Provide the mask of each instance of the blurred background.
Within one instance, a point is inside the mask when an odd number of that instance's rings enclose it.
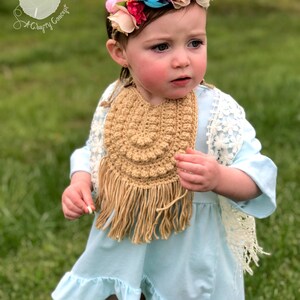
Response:
[[[74,149],[82,146],[88,137],[91,119],[99,98],[104,88],[118,76],[119,69],[106,54],[103,0],[62,0],[56,12],[44,20],[36,20],[28,16],[18,8],[19,2],[15,0],[1,0],[0,5],[0,299],[6,300],[11,299],[50,299],[50,294],[63,274],[68,271],[84,248],[92,219],[89,215],[73,222],[66,221],[61,211],[60,195],[69,182],[69,157]],[[300,298],[300,197],[299,180],[300,70],[300,0],[213,0],[208,15],[208,68],[206,80],[231,95],[246,109],[247,117],[257,130],[257,135],[263,145],[263,153],[271,157],[279,167],[278,188],[278,209],[270,218],[257,221],[259,243],[272,255],[263,257],[253,277],[246,275],[246,294],[248,300],[295,300]]]

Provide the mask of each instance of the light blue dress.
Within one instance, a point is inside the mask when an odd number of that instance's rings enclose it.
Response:
[[[103,300],[114,293],[121,300],[139,300],[142,292],[148,300],[187,300],[191,299],[206,300],[244,300],[244,285],[242,267],[229,246],[222,218],[222,212],[218,195],[212,192],[195,193],[193,203],[193,213],[190,225],[184,232],[174,234],[167,240],[155,240],[148,244],[132,244],[130,240],[125,239],[120,242],[108,238],[106,231],[97,230],[93,223],[85,250],[72,269],[64,275],[52,295],[53,299],[76,300]],[[261,144],[255,137],[255,131],[242,115],[239,125],[242,130],[242,139],[241,146],[232,159],[231,167],[238,168],[246,173],[255,181],[262,191],[261,195],[254,199],[237,203],[231,200],[225,199],[233,208],[257,218],[263,218],[269,216],[275,209],[275,190],[277,169],[273,162],[268,158],[260,153]],[[198,103],[198,131],[195,149],[208,153],[209,149],[207,142],[210,138],[207,134],[211,125],[211,116],[217,108],[214,101],[216,92],[230,103],[237,104],[231,97],[214,88],[210,88],[200,85],[195,90]],[[71,173],[78,171],[91,172],[89,160],[91,153],[89,145],[75,151],[71,157]],[[222,114],[218,114],[218,118],[222,118]],[[214,130],[210,129],[211,136]]]

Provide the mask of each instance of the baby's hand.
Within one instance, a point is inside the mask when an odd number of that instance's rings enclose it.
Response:
[[[182,186],[187,189],[193,191],[203,192],[212,191],[216,188],[219,182],[220,178],[220,166],[218,162],[211,156],[195,150],[188,148],[184,154],[176,154],[175,157],[177,168],[177,172],[179,176],[180,180]]]
[[[90,174],[83,172],[77,172],[73,174],[70,185],[66,188],[62,195],[62,208],[65,218],[72,220],[76,219],[85,214],[91,214],[95,209],[91,194],[91,181]]]

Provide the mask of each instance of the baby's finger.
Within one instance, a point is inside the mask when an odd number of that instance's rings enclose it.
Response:
[[[180,182],[182,186],[183,187],[188,190],[193,191],[202,191],[201,189],[201,185],[193,183],[189,181],[186,181],[184,178],[180,177]]]
[[[204,169],[202,164],[198,163],[197,164],[183,161],[178,161],[177,160],[176,165],[178,169],[188,173],[201,174],[203,174],[203,171]]]
[[[192,173],[180,170],[177,171],[179,172],[177,172],[180,178],[186,182],[188,182],[193,184],[197,184],[201,183],[201,176],[200,176],[197,174]]]
[[[83,210],[86,205],[80,192],[79,192],[75,190],[71,189],[67,191],[69,192],[63,194],[62,199],[63,202],[66,202],[67,206],[68,205],[71,203],[80,209]]]
[[[175,156],[175,160],[177,161],[181,161],[193,163],[195,164],[203,162],[205,159],[202,155],[188,154],[176,154]]]
[[[82,192],[83,196],[83,200],[85,204],[85,206],[83,208],[84,212],[90,214],[92,214],[95,210],[95,206],[92,198],[91,191],[90,190]]]
[[[65,218],[70,220],[74,220],[78,218],[82,215],[82,211],[81,213],[78,213],[68,209],[65,205],[66,204],[61,205],[63,206],[63,211]]]
[[[202,152],[191,148],[187,148],[186,151],[187,154],[194,154],[201,155],[205,156],[206,154]]]
[[[63,201],[63,205],[69,210],[79,214],[81,214],[85,211],[83,209],[85,205],[83,201],[81,200],[76,200],[76,204],[74,199],[70,199],[69,197],[65,197]],[[80,203],[81,201],[81,205]]]

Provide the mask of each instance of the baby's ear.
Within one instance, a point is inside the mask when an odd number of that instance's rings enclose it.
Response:
[[[106,47],[110,55],[114,61],[123,67],[128,65],[127,62],[126,53],[124,49],[119,43],[112,39],[109,39],[106,43]]]

